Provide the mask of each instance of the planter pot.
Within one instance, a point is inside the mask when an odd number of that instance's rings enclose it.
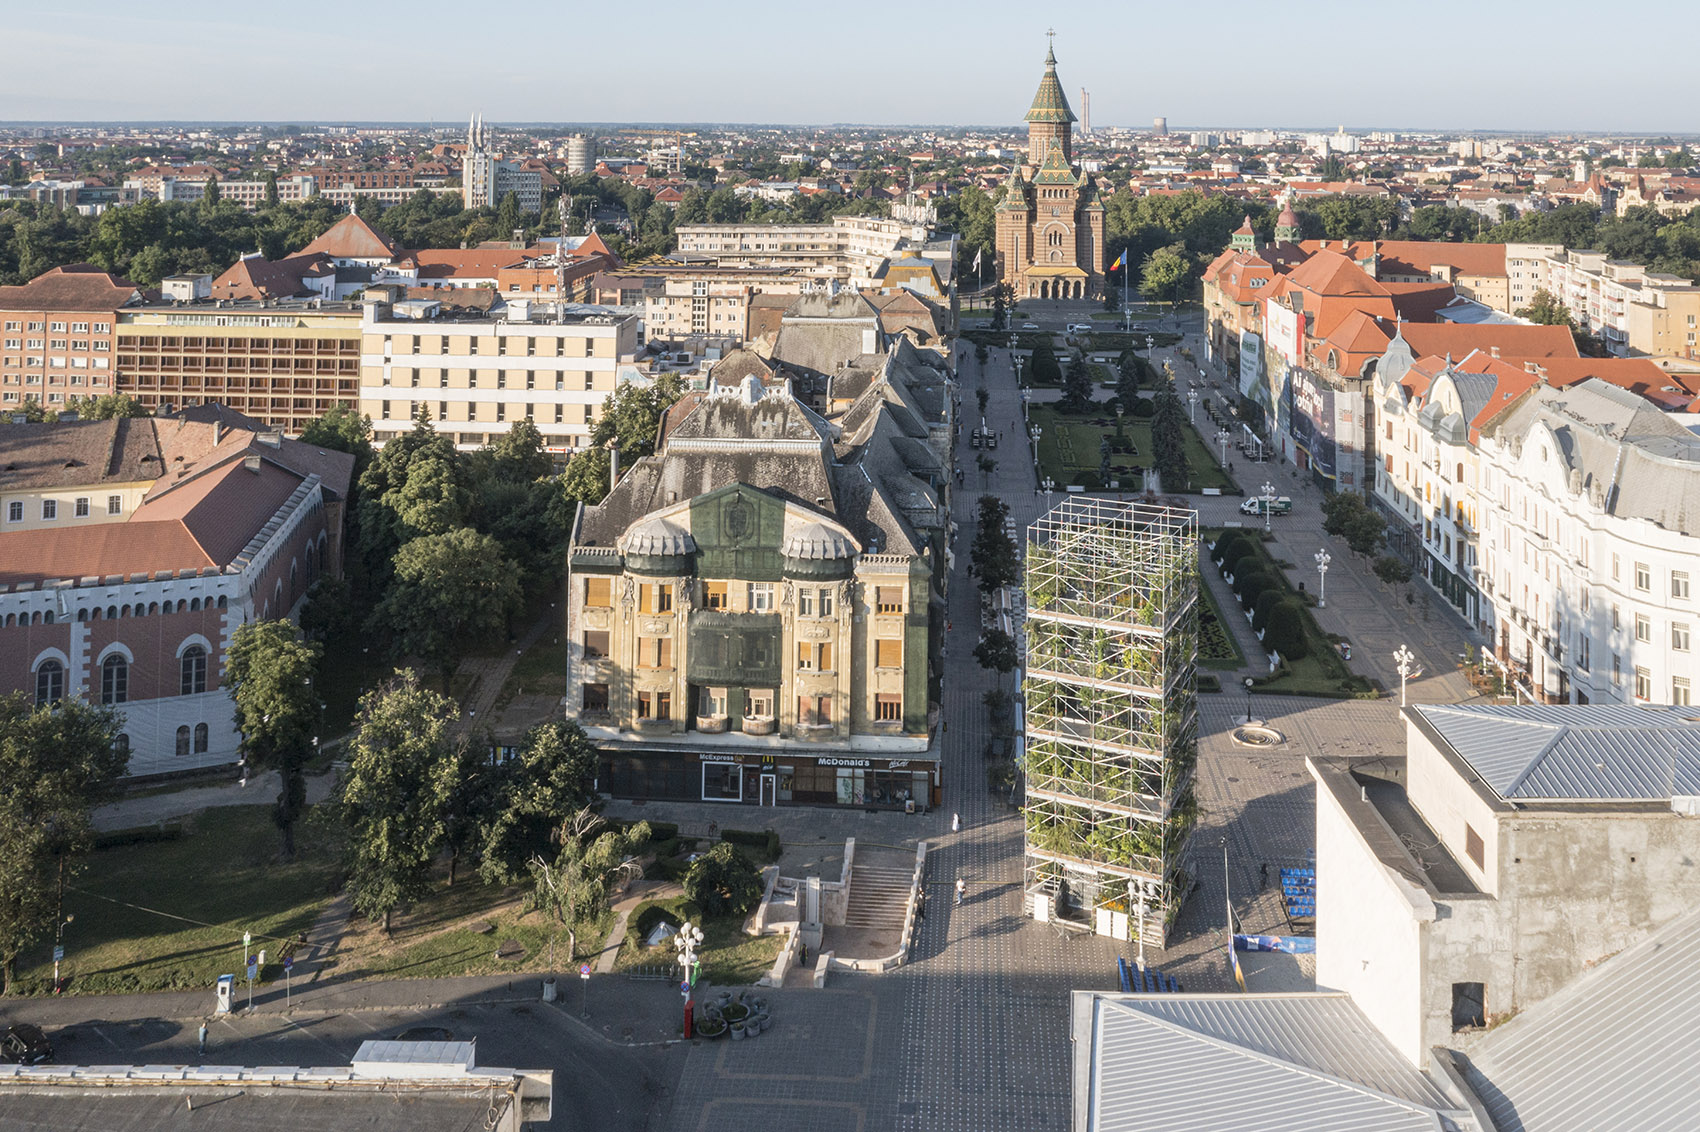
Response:
[[[744,1040],[747,1035],[747,1031],[746,1024],[742,1021],[738,1021],[730,1024],[730,1031],[732,1039],[736,1041]]]
[[[716,997],[715,1004],[722,1009],[731,1004],[732,1000],[732,996],[730,992],[722,991]]]
[[[755,1020],[757,1028],[757,1032],[765,1032],[769,1027],[771,1023],[770,1016],[764,1013],[756,1016]]]
[[[700,732],[707,734],[719,734],[727,732],[729,724],[727,716],[696,716],[696,729]]]
[[[774,717],[745,717],[742,726],[743,733],[760,736],[771,735],[776,732],[777,722]]]

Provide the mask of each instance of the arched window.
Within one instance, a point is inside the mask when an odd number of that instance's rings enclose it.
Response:
[[[1061,247],[1062,243],[1062,234],[1060,230],[1053,230],[1048,234],[1047,239],[1049,246],[1054,247]]]
[[[120,606],[120,618],[128,618],[131,614],[131,607],[127,604]]]
[[[194,753],[203,754],[207,752],[209,732],[207,724],[203,722],[196,725],[193,734]]]
[[[114,739],[112,747],[113,751],[121,755],[127,756],[130,751],[130,738],[127,733],[119,733]]]
[[[75,619],[80,623],[88,621],[88,611],[85,609],[79,608]]]
[[[36,705],[41,706],[56,703],[63,699],[65,672],[59,660],[49,659],[43,661],[36,670]]]
[[[150,602],[147,611],[148,615],[157,615],[159,611],[159,607],[157,602]]]
[[[180,674],[180,694],[185,695],[204,693],[206,689],[206,652],[203,647],[196,645],[187,649],[181,657]]]
[[[56,615],[54,611],[48,610],[43,617],[46,624],[54,624]],[[43,616],[38,613],[38,617]]]
[[[190,755],[190,729],[186,724],[176,728],[176,737],[175,754],[179,757],[184,757]]]
[[[1464,466],[1461,462],[1456,465],[1456,481],[1461,484],[1464,482]]]
[[[222,609],[227,608],[228,600],[226,595],[220,595],[217,600],[217,608]]]
[[[109,606],[106,611],[106,619],[110,620],[114,620],[118,618],[118,610],[117,606]]]
[[[101,702],[105,705],[119,704],[127,702],[128,676],[128,664],[123,656],[116,653],[107,657],[102,664],[102,679]]]
[[[180,613],[187,611],[187,600],[179,599],[176,605],[176,611]]]
[[[199,611],[200,607],[200,600],[198,597],[191,600],[190,605],[190,611]]]
[[[292,561],[290,566],[289,585],[289,592],[291,599],[295,598],[299,594],[298,583],[298,562]]]

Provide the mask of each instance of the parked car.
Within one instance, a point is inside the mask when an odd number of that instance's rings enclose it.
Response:
[[[27,1022],[9,1026],[0,1040],[0,1063],[34,1065],[53,1060],[54,1049],[40,1028]]]
[[[1066,329],[1069,334],[1077,334],[1090,333],[1094,327],[1089,323],[1083,323],[1079,324],[1069,324]]]
[[[984,447],[991,449],[997,448],[998,444],[998,433],[991,430],[986,430],[984,434]]]
[[[1040,327],[1035,323],[1029,322],[1023,324],[1021,328],[1023,330],[1037,331]]]
[[[980,429],[976,428],[970,433],[970,444],[971,448],[980,448],[982,445],[982,434]]]
[[[1261,497],[1252,497],[1242,502],[1239,507],[1239,512],[1243,515],[1263,515],[1265,506],[1265,499]],[[1292,510],[1292,502],[1290,498],[1282,496],[1273,500],[1269,507],[1269,514],[1277,516],[1289,515]]]

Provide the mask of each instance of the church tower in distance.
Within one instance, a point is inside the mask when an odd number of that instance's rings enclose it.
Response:
[[[1076,120],[1058,77],[1054,50],[1048,50],[1040,86],[1025,117],[1028,127],[1027,162],[1012,171],[1002,199],[996,207],[996,243],[1000,277],[1018,299],[1101,299],[1105,279],[1104,210],[1086,173],[1074,170],[1071,127]]]

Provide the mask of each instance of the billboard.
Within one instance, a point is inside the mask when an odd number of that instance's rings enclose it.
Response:
[[[1302,335],[1303,320],[1301,315],[1277,300],[1264,300],[1265,314],[1264,325],[1270,348],[1291,366],[1303,364]]]
[[[1259,335],[1248,330],[1241,330],[1239,337],[1239,392],[1243,396],[1267,405],[1267,384],[1265,377],[1263,342]],[[1261,397],[1255,392],[1260,386],[1265,390]]]
[[[1284,423],[1296,446],[1308,456],[1310,466],[1322,477],[1332,480],[1337,479],[1337,449],[1335,431],[1335,392],[1302,368],[1294,368],[1290,371],[1283,401]]]

